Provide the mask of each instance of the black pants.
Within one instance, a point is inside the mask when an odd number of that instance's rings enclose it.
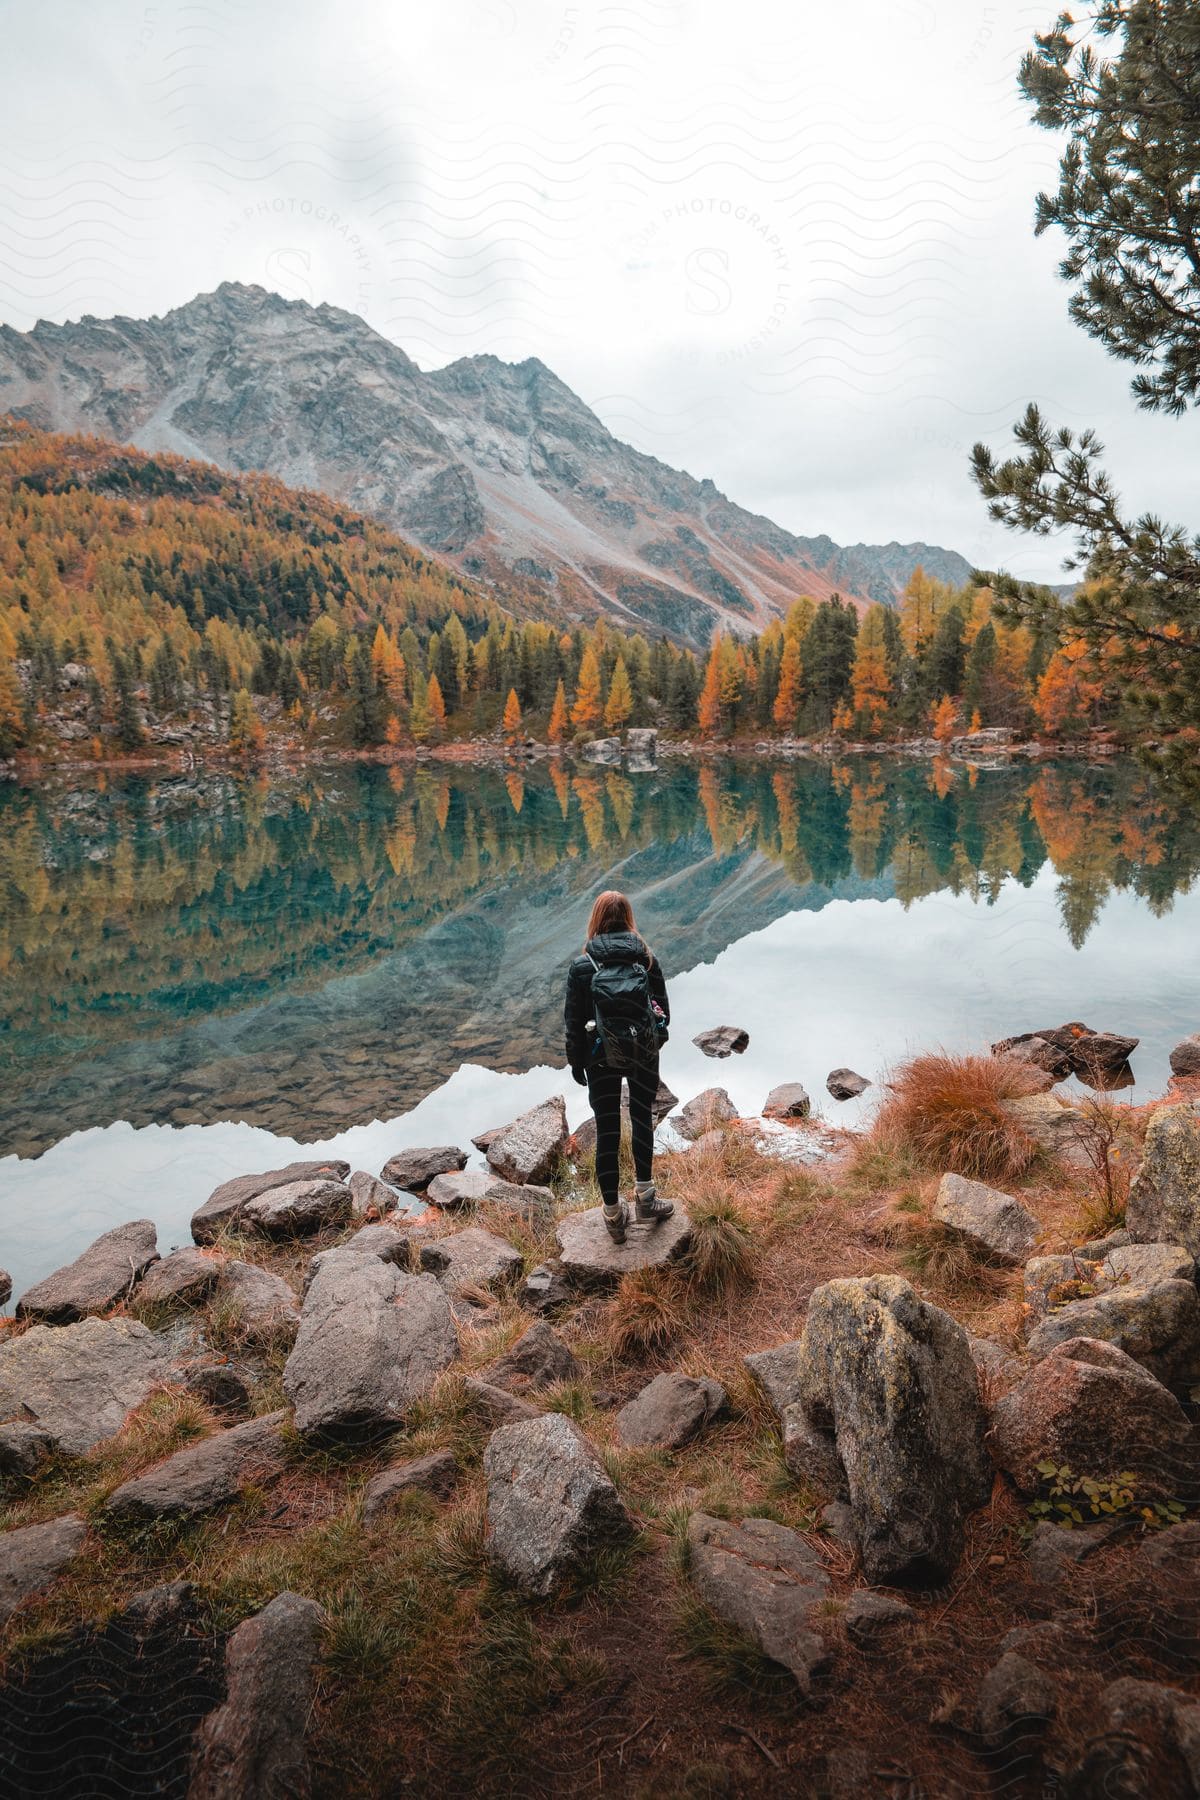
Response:
[[[621,1122],[622,1074],[601,1064],[587,1070],[589,1096],[596,1122],[596,1178],[604,1203],[613,1207],[619,1198],[619,1161]],[[659,1083],[657,1058],[652,1066],[637,1069],[629,1077],[629,1109],[636,1180],[646,1182],[652,1178],[654,1125],[652,1109]]]

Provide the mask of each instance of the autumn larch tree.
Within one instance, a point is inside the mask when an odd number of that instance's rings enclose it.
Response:
[[[507,742],[513,745],[521,734],[522,724],[522,717],[520,703],[515,689],[510,688],[503,713],[503,732]]]
[[[604,715],[605,727],[611,731],[620,731],[628,721],[633,709],[633,699],[628,672],[623,658],[618,658],[612,674]]]
[[[803,669],[799,639],[793,635],[785,636],[779,671],[779,679],[772,714],[774,722],[781,730],[791,733],[796,728],[799,709],[803,694]]]
[[[233,695],[231,701],[229,733],[229,749],[235,755],[248,758],[260,753],[264,746],[266,735],[264,725],[256,709],[251,695],[245,688],[239,688]]]
[[[583,733],[595,730],[601,720],[601,677],[600,668],[594,648],[589,644],[582,655],[575,700],[571,713],[571,720],[577,731]]]
[[[557,683],[547,731],[548,741],[553,744],[561,744],[566,736],[568,721],[564,683],[561,677]]]
[[[855,729],[864,738],[876,738],[883,734],[887,722],[892,684],[888,668],[886,621],[887,608],[876,604],[868,612],[860,628],[856,642],[851,687]]]

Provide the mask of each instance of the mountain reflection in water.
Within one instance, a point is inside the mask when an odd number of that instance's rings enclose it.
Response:
[[[455,765],[327,766],[269,780],[217,775],[0,786],[0,1151],[34,1157],[71,1132],[119,1120],[189,1126],[238,1119],[305,1142],[409,1110],[466,1063],[513,1071],[559,1061],[562,969],[580,944],[590,900],[602,886],[625,887],[669,977],[696,968],[790,912],[818,913],[834,901],[911,902],[941,892],[990,908],[1011,883],[1028,889],[1052,872],[1059,924],[1053,944],[1019,946],[980,976],[1009,998],[1010,1030],[1061,1022],[1041,1014],[1052,990],[1033,966],[1081,947],[1114,891],[1133,901],[1140,930],[1151,930],[1200,867],[1200,827],[1167,804],[1127,762],[986,769],[885,757],[847,761],[671,763],[649,776],[544,763],[513,771]],[[847,966],[846,980],[885,988],[894,973],[876,947],[869,967]],[[1091,1018],[1085,991],[1074,1014],[1099,1027],[1145,1032],[1142,1017]],[[831,1042],[829,1067],[845,1058]],[[730,1064],[707,1065],[720,1081]]]

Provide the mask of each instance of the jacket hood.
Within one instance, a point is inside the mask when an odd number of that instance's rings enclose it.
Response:
[[[643,940],[636,933],[628,932],[603,933],[589,940],[585,953],[593,957],[597,963],[618,962],[648,961],[648,952]]]

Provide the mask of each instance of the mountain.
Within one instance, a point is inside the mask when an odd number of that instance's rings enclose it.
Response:
[[[228,283],[160,317],[38,324],[26,335],[0,326],[0,409],[54,431],[88,431],[159,451],[205,458],[233,471],[266,470],[291,485],[333,495],[508,594],[523,588],[552,594],[559,617],[607,615],[624,624],[702,647],[716,625],[752,631],[783,610],[801,591],[823,600],[836,590],[859,603],[894,600],[918,562],[940,578],[962,583],[971,569],[965,558],[924,544],[839,547],[826,537],[801,538],[729,501],[716,487],[622,444],[569,388],[537,358],[510,365],[488,355],[464,358],[429,373],[352,313],[279,297],[258,287]]]

